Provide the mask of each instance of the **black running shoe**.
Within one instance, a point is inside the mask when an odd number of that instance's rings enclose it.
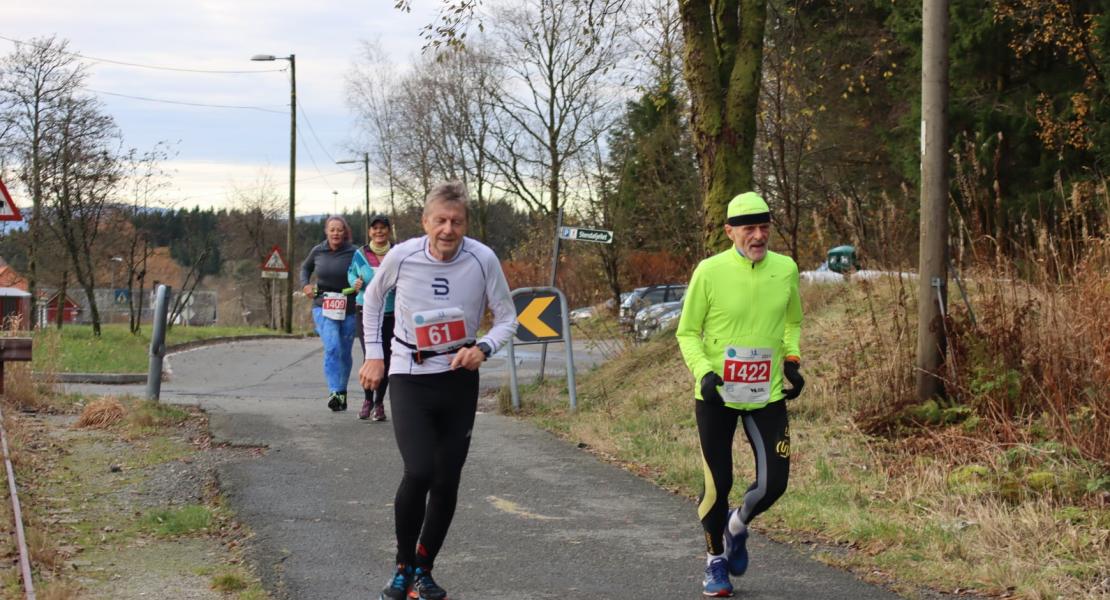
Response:
[[[405,600],[408,596],[409,589],[411,585],[413,576],[413,570],[411,566],[398,564],[396,570],[389,583],[382,591],[378,600]]]
[[[340,397],[338,392],[332,392],[329,396],[327,405],[330,410],[334,411],[338,411],[342,410]]]
[[[339,400],[339,406],[338,411],[346,411],[348,407],[347,400],[347,392],[338,392]]]
[[[447,592],[434,581],[429,570],[425,570],[421,568],[416,568],[413,577],[412,590],[409,597],[421,600],[447,600]]]

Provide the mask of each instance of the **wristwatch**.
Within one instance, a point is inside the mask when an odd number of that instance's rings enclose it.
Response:
[[[481,350],[484,355],[484,360],[488,360],[491,355],[493,351],[489,344],[485,342],[479,342],[476,347]]]

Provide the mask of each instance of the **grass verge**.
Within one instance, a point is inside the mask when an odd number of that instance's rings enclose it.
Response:
[[[785,496],[756,522],[756,529],[778,540],[811,545],[819,558],[914,597],[926,590],[1027,598],[1110,598],[1110,477],[1105,466],[1058,442],[1002,443],[975,430],[976,422],[942,423],[907,436],[875,437],[861,431],[853,417],[878,394],[913,383],[893,365],[912,340],[912,285],[893,280],[860,284],[807,287],[803,293],[807,314],[802,342],[807,386],[804,396],[790,404],[792,449],[791,484]],[[524,418],[691,499],[701,493],[702,477],[693,411],[693,384],[672,336],[664,334],[577,378],[579,412],[568,414],[562,381],[523,389]],[[746,481],[754,477],[750,452],[741,435],[735,446],[737,482],[729,503],[740,504]]]
[[[145,372],[149,365],[150,327],[145,327],[140,335],[132,335],[125,324],[103,324],[100,338],[92,336],[92,326],[78,325],[67,325],[60,330],[49,328],[35,332],[33,359],[33,369],[38,372],[126,373]],[[279,331],[254,327],[183,327],[177,326],[168,331],[166,343],[170,345],[220,337],[250,335],[281,335]]]
[[[104,398],[91,402],[84,398],[44,395],[36,400],[34,413],[21,412],[5,398],[5,425],[9,436],[31,552],[37,597],[58,600],[89,597],[129,600],[148,597],[157,590],[175,590],[179,597],[257,600],[269,597],[245,564],[240,549],[247,534],[224,505],[213,476],[216,464],[252,451],[214,448],[209,444],[206,417],[196,409],[155,404],[131,398]],[[22,597],[17,564],[8,561],[0,570],[0,596]],[[14,556],[14,540],[0,534],[0,550]],[[4,498],[0,516],[7,516],[8,498]],[[30,379],[26,370],[19,378]]]

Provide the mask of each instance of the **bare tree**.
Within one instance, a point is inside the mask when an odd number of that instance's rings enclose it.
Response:
[[[578,155],[586,151],[594,144],[601,129],[588,126],[589,121],[608,114],[619,99],[613,89],[605,89],[608,76],[613,73],[624,50],[622,44],[624,23],[621,14],[627,0],[527,0],[521,3],[503,7],[493,19],[500,41],[496,53],[506,74],[502,92],[492,98],[499,110],[499,118],[493,132],[499,148],[490,158],[499,172],[503,189],[522,200],[530,209],[553,215],[564,205],[570,168]]]
[[[227,260],[242,260],[248,263],[242,270],[242,277],[238,287],[243,294],[258,294],[263,298],[265,305],[266,323],[270,325],[281,322],[274,313],[273,280],[261,279],[257,266],[265,262],[274,246],[279,244],[284,234],[282,217],[283,209],[281,197],[272,181],[264,177],[248,190],[236,189],[232,195],[232,202],[235,209],[221,224],[221,231],[224,242],[222,256]],[[244,307],[251,305],[244,296],[240,301]],[[279,311],[283,306],[279,303]]]
[[[119,132],[112,118],[101,111],[99,103],[93,98],[71,96],[60,101],[59,113],[52,115],[40,157],[42,161],[43,221],[53,232],[69,256],[74,276],[88,297],[94,336],[100,336],[100,316],[95,295],[97,262],[103,253],[97,241],[104,228],[104,218],[112,195],[123,174],[122,162],[118,152]]]
[[[47,138],[55,134],[50,128],[62,121],[56,115],[66,111],[65,105],[86,78],[85,70],[67,50],[67,41],[50,37],[33,39],[28,43],[20,45],[0,63],[0,131],[7,131],[4,148],[10,148],[16,162],[20,164],[21,179],[30,192],[33,205],[29,221],[30,241],[28,252],[28,286],[31,297],[31,327],[35,327],[38,277],[38,257],[42,242],[44,148]]]
[[[472,191],[476,210],[476,236],[484,241],[488,238],[489,205],[494,199],[495,191],[493,185],[495,173],[490,155],[495,151],[492,133],[496,108],[492,102],[500,95],[501,70],[491,54],[474,48],[467,47],[442,54],[421,64],[423,86],[434,91],[429,97],[436,127],[435,138],[443,141],[438,154],[441,158],[437,166],[443,178],[459,178]]]
[[[802,217],[812,208],[803,185],[803,178],[815,154],[816,131],[813,111],[805,102],[814,87],[820,87],[800,80],[794,44],[801,42],[794,31],[800,24],[791,14],[775,12],[773,19],[778,31],[777,44],[771,43],[765,48],[762,86],[755,157],[756,183],[774,209],[775,229],[784,239],[793,259],[799,261],[799,230]]]
[[[393,102],[397,87],[397,78],[385,53],[378,42],[363,41],[361,51],[347,74],[347,103],[355,113],[359,127],[365,139],[356,150],[368,152],[373,164],[388,185],[388,201],[391,216],[395,222],[398,215],[397,204],[398,169],[397,158],[399,141],[403,136],[397,113],[397,105]]]
[[[127,298],[129,313],[129,329],[132,334],[138,334],[141,330],[141,320],[145,295],[146,268],[148,259],[154,254],[155,248],[149,231],[141,225],[142,219],[136,218],[140,215],[145,215],[150,203],[158,193],[169,186],[168,175],[162,167],[162,163],[169,158],[171,153],[168,144],[161,142],[145,153],[130,152],[127,162],[127,179],[130,183],[129,198],[118,208],[125,220],[117,231],[119,256],[126,271]]]

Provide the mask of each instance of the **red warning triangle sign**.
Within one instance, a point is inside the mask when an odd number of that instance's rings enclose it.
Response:
[[[281,254],[280,248],[275,245],[267,259],[263,264],[261,268],[265,271],[278,271],[282,272],[287,271],[287,264]]]
[[[21,221],[22,217],[20,212],[2,181],[0,179],[0,192],[3,202],[0,202],[0,221]]]

